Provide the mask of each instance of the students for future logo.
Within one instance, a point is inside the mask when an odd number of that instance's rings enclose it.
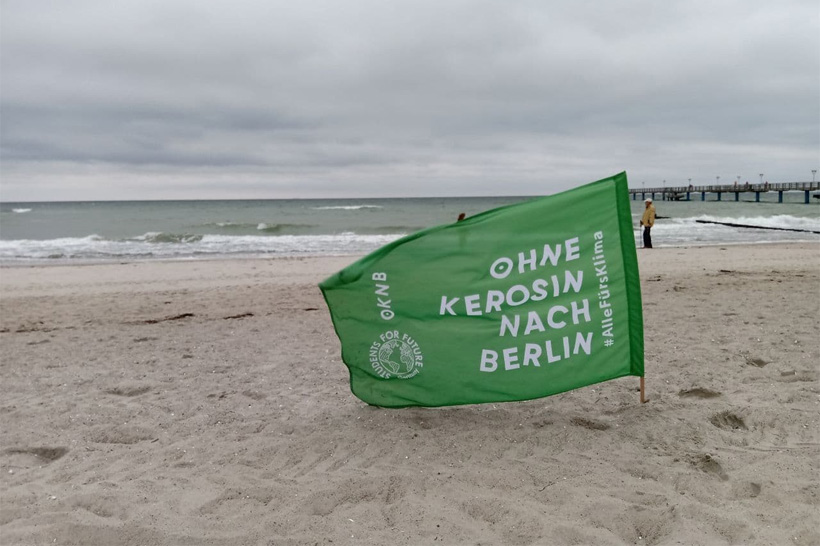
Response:
[[[388,330],[379,336],[379,340],[372,343],[369,350],[369,358],[374,371],[381,377],[385,379],[395,378],[404,379],[409,379],[419,374],[423,366],[423,356],[420,346],[411,336],[401,333],[397,330]]]

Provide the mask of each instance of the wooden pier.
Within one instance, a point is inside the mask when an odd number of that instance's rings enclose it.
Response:
[[[811,192],[820,190],[820,182],[792,182],[771,184],[767,182],[760,184],[751,184],[747,183],[726,185],[688,186],[680,186],[633,189],[628,190],[634,200],[643,200],[649,197],[655,200],[657,195],[661,195],[661,200],[692,201],[692,194],[700,194],[700,201],[706,201],[706,194],[716,194],[716,201],[722,201],[722,194],[734,194],[734,201],[740,201],[740,194],[755,193],[755,202],[760,202],[760,193],[778,192],[778,202],[783,203],[783,191],[804,191],[804,203],[809,204],[811,200]],[[820,201],[820,193],[813,196]]]

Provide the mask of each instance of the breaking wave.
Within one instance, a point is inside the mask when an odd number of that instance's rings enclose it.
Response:
[[[132,239],[134,241],[138,241],[150,243],[192,243],[201,241],[204,235],[194,234],[178,234],[158,232],[149,232]]]
[[[234,233],[241,233],[250,234],[254,232],[277,233],[294,233],[311,229],[316,226],[308,224],[274,223],[262,222],[246,223],[226,221],[201,224],[194,227],[201,228],[208,228],[212,231]]]
[[[382,209],[383,207],[379,205],[372,205],[362,204],[360,205],[348,205],[326,206],[312,207],[313,210],[350,210],[373,209]]]
[[[811,232],[820,230],[820,217],[798,217],[789,215],[730,217],[705,215],[684,218],[658,218],[652,230],[653,246],[674,246],[728,244],[761,243],[784,241],[820,241],[820,236]],[[635,227],[636,240],[640,246],[640,228]],[[727,226],[722,224],[741,224],[748,227]],[[700,223],[698,220],[717,223]],[[801,230],[799,231],[778,231],[780,230]],[[765,228],[777,228],[771,230]]]
[[[372,251],[399,238],[402,235],[361,235],[353,233],[344,233],[328,235],[247,235],[241,236],[215,235],[168,234],[151,232],[138,237],[121,240],[109,240],[95,234],[84,237],[41,240],[0,240],[0,261],[8,262],[62,260],[103,260],[129,258],[138,259],[170,259],[204,257],[255,256],[275,255],[279,256],[359,254]]]
[[[291,231],[313,227],[309,225],[295,224],[270,224],[262,222],[256,225],[256,230],[268,233],[285,233]]]

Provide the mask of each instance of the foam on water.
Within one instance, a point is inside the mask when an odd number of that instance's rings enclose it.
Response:
[[[657,220],[652,230],[653,246],[676,246],[761,243],[783,241],[799,241],[820,242],[820,236],[809,232],[820,231],[820,218],[800,217],[781,215],[766,217],[722,217],[706,215],[694,216],[695,217],[661,219]],[[739,224],[747,226],[758,226],[762,229],[747,228],[707,223],[699,223],[699,221]],[[640,228],[635,229],[637,245],[642,246]],[[802,231],[800,232],[778,231],[768,230],[764,228],[793,229]]]
[[[311,224],[292,223],[254,222],[255,223],[241,222],[223,221],[221,222],[212,222],[194,225],[194,229],[217,232],[240,233],[245,231],[247,235],[253,232],[278,233],[298,232],[299,231],[309,230],[315,226]]]
[[[278,236],[244,236],[167,234],[152,232],[136,238],[124,240],[107,240],[97,235],[78,238],[64,238],[44,240],[0,240],[0,261],[12,262],[60,259],[73,260],[102,260],[127,258],[152,258],[159,259],[243,255],[279,255],[283,256],[313,254],[355,254],[366,253],[397,239],[400,235],[359,235],[352,233],[315,236],[286,235]]]
[[[759,226],[763,228],[796,229],[815,231],[820,231],[820,217],[797,217],[789,215],[761,216],[747,217],[748,216],[732,217],[717,217],[706,215],[693,217],[692,220],[699,220],[715,222],[732,223],[753,226]]]
[[[140,236],[132,238],[131,241],[154,243],[190,243],[199,241],[205,236],[198,234],[178,234],[158,232],[148,232]]]
[[[379,205],[372,205],[363,204],[359,205],[355,205],[333,206],[326,206],[312,207],[312,210],[350,210],[373,209],[382,209],[383,207]]]

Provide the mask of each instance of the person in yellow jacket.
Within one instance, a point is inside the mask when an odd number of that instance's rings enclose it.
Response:
[[[650,232],[651,229],[654,225],[655,217],[655,208],[652,199],[645,199],[645,210],[641,220],[641,224],[644,228],[643,235],[643,240],[644,248],[652,248],[652,244]]]

